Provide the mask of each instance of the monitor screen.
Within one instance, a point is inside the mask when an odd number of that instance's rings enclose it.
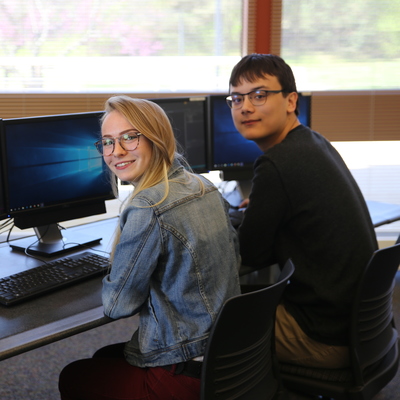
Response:
[[[178,151],[182,153],[185,157],[193,171],[200,173],[208,172],[207,147],[207,124],[206,111],[207,103],[205,97],[197,96],[199,97],[180,97],[172,98],[150,99],[160,106],[165,111],[169,118],[178,144]]]
[[[0,220],[2,220],[8,217],[6,210],[6,197],[4,183],[4,175],[3,160],[4,162],[3,144],[1,138],[0,139],[0,158],[1,156],[0,163]],[[2,124],[2,120],[0,120],[0,125]]]
[[[226,95],[210,95],[208,104],[210,141],[212,143],[211,166],[211,170],[221,170],[223,173],[224,180],[248,180],[252,178],[254,161],[263,153],[254,142],[246,139],[237,131],[232,120],[231,111],[226,102]],[[300,110],[299,119],[301,123],[310,127],[311,105],[311,94],[299,93],[299,108]]]
[[[7,212],[14,220],[15,225],[22,229],[34,227],[38,238],[38,243],[29,246],[29,251],[42,253],[42,255],[58,253],[73,247],[72,242],[78,246],[102,239],[98,238],[81,243],[79,238],[74,237],[68,238],[68,247],[60,232],[58,222],[80,218],[105,212],[105,200],[114,198],[111,176],[100,155],[93,144],[100,136],[100,120],[102,112],[85,113],[35,117],[3,120],[2,132],[5,148],[5,181],[7,192]],[[16,243],[11,242],[13,248],[25,250],[24,246],[16,248]]]

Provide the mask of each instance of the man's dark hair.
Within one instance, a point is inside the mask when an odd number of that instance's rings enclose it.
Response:
[[[229,83],[230,86],[236,86],[244,80],[249,82],[253,82],[268,75],[275,76],[280,84],[284,92],[282,96],[286,97],[290,92],[297,92],[295,79],[291,68],[281,57],[270,54],[259,54],[253,53],[242,58],[233,69],[231,75]],[[299,115],[298,104],[298,100],[295,114]]]

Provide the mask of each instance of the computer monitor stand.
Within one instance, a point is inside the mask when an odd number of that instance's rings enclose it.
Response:
[[[37,235],[15,240],[9,242],[10,247],[14,250],[22,252],[29,255],[36,255],[44,257],[52,257],[67,253],[82,247],[90,247],[100,242],[102,238],[89,236],[76,231],[74,228],[69,228],[64,236],[58,224],[52,224],[44,226],[36,227],[33,229]]]

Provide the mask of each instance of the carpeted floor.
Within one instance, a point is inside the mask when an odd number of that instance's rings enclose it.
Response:
[[[116,321],[98,328],[80,334],[0,362],[1,371],[0,376],[0,400],[54,400],[59,399],[57,384],[59,374],[63,367],[72,361],[82,358],[91,357],[94,352],[101,347],[109,344],[128,340],[137,326],[137,317]],[[395,377],[373,400],[400,400],[400,369]],[[400,271],[397,275],[393,305],[397,326],[400,327]]]
[[[0,400],[59,400],[58,383],[58,376],[64,366],[73,361],[83,358],[91,357],[96,350],[105,345],[129,340],[132,334],[136,330],[138,318],[134,317],[126,319],[119,320],[100,327],[51,344],[14,357],[0,362]]]

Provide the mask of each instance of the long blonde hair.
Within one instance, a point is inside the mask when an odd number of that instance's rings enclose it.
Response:
[[[176,154],[176,143],[171,125],[167,116],[160,106],[153,102],[143,99],[137,99],[122,95],[120,96],[114,96],[107,100],[105,107],[105,113],[101,122],[113,111],[117,111],[152,143],[152,156],[149,167],[146,170],[135,188],[134,194],[136,195],[143,189],[153,186],[162,181],[167,181],[168,171],[171,166]]]
[[[108,99],[105,106],[105,113],[101,122],[113,111],[117,111],[152,143],[152,156],[148,167],[140,179],[131,195],[127,200],[128,203],[141,191],[162,182],[165,184],[165,191],[163,197],[157,204],[160,204],[168,196],[169,190],[169,185],[168,172],[175,158],[179,158],[185,166],[185,160],[177,151],[177,146],[170,120],[162,108],[155,103],[144,99],[138,99],[123,95],[118,95]],[[113,258],[115,248],[119,240],[121,232],[118,226],[115,236],[111,259]],[[199,178],[200,186],[199,196],[204,193],[204,185]],[[185,170],[185,179],[191,179],[194,175]]]

